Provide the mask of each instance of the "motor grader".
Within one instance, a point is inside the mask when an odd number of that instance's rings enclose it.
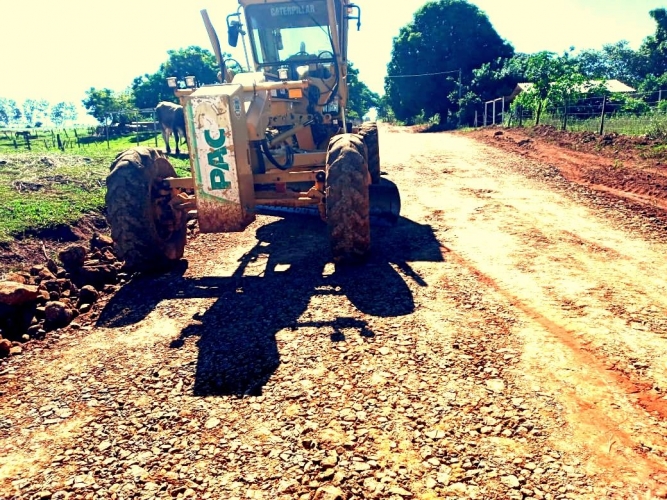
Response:
[[[346,118],[348,98],[347,73],[348,24],[355,19],[359,30],[362,10],[347,0],[239,0],[239,10],[227,17],[228,42],[235,47],[241,34],[247,61],[246,34],[249,41],[253,67],[241,72],[237,60],[225,60],[216,34],[205,10],[201,12],[220,67],[218,84],[174,89],[184,109],[191,175],[180,179],[163,151],[138,146],[117,155],[107,179],[107,212],[116,249],[130,270],[156,269],[182,257],[186,241],[186,222],[196,216],[201,233],[241,231],[251,223],[259,211],[274,209],[311,209],[328,224],[333,262],[340,264],[363,262],[370,249],[371,218],[396,222],[400,209],[400,196],[395,185],[381,175],[377,124],[366,122],[355,130]]]

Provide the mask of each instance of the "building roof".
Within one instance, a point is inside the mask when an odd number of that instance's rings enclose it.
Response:
[[[631,93],[637,90],[615,79],[611,79],[606,81],[604,85],[609,92],[616,93]],[[512,93],[508,96],[509,100],[512,100],[522,92],[529,91],[535,84],[528,82],[524,82],[522,83],[518,83]],[[589,80],[582,85],[581,92],[585,93],[592,87],[602,82],[602,80]]]

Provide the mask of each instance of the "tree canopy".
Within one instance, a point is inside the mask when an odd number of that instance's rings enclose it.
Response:
[[[401,29],[399,35],[394,39],[392,53],[385,85],[388,103],[398,119],[409,122],[422,113],[426,119],[439,115],[441,122],[459,110],[457,72],[461,71],[463,83],[470,83],[472,71],[486,63],[514,56],[513,47],[498,35],[485,13],[465,0],[438,0],[429,2],[416,12],[412,21]]]
[[[516,103],[540,110],[545,103],[555,104],[574,99],[585,82],[616,79],[646,93],[645,99],[658,100],[662,94],[658,90],[667,90],[667,8],[656,8],[648,13],[656,23],[655,32],[646,37],[637,51],[625,40],[603,45],[601,49],[586,49],[573,56],[573,48],[561,56],[547,52],[514,55],[512,47],[497,34],[484,13],[466,0],[431,0],[415,12],[413,20],[401,29],[394,42],[385,82],[385,94],[378,105],[379,116],[408,123],[440,117],[440,121],[457,119],[458,123],[472,124],[476,112],[482,111],[483,102],[510,94],[518,82],[530,82],[536,85]],[[586,91],[604,92],[602,87]],[[459,67],[461,71],[461,83],[457,82]]]
[[[21,110],[17,104],[15,100],[11,99],[4,98],[0,98],[0,124],[6,126],[19,120],[22,116]]]
[[[62,126],[65,122],[70,121],[75,121],[78,115],[76,108],[74,104],[70,102],[59,102],[51,108],[50,118],[53,124],[57,126]]]
[[[37,121],[45,118],[49,107],[49,102],[45,100],[26,99],[23,104],[23,116],[28,125],[35,125]]]
[[[560,56],[548,51],[542,51],[527,57],[525,61],[525,80],[533,84],[530,89],[521,93],[512,105],[535,109],[536,113],[536,123],[539,123],[540,115],[546,101],[558,105],[573,99],[584,91],[584,84],[587,79],[579,70],[578,64],[567,52]]]
[[[135,111],[132,100],[132,96],[130,92],[125,92],[119,93],[107,88],[99,89],[93,87],[86,91],[86,98],[82,101],[89,114],[99,121],[101,124],[122,123],[127,123]]]
[[[648,63],[647,74],[651,74],[659,76],[667,72],[667,10],[664,8],[657,8],[648,13],[653,18],[656,23],[656,32],[645,39],[639,50],[640,54],[647,58]]]
[[[347,80],[349,94],[347,106],[348,109],[347,116],[352,119],[361,119],[372,108],[379,106],[380,98],[378,94],[370,90],[366,84],[359,79],[359,70],[355,68],[353,64],[349,61],[348,65]]]
[[[214,53],[197,46],[190,47],[167,51],[168,60],[161,64],[158,70],[152,74],[147,73],[134,79],[131,85],[134,103],[137,108],[153,108],[161,101],[177,101],[172,90],[167,86],[166,79],[170,77],[176,77],[180,82],[187,76],[194,76],[199,84],[212,84],[217,82],[217,74],[219,69]],[[222,57],[229,57],[226,53]]]
[[[649,63],[646,55],[631,48],[625,39],[615,43],[603,45],[601,50],[588,49],[581,52],[575,57],[581,73],[591,79],[617,79],[629,85],[636,86],[646,75]]]

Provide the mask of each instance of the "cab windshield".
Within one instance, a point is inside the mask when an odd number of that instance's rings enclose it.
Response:
[[[253,52],[259,67],[274,67],[295,62],[333,59],[332,48],[332,39],[329,26],[326,0],[316,0],[298,1],[294,0],[290,2],[253,5],[246,7],[246,16],[251,35]]]

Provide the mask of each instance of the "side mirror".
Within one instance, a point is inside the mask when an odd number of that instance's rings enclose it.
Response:
[[[228,26],[228,42],[231,47],[236,47],[238,43],[238,39],[241,29],[241,24],[237,21],[232,21]]]

